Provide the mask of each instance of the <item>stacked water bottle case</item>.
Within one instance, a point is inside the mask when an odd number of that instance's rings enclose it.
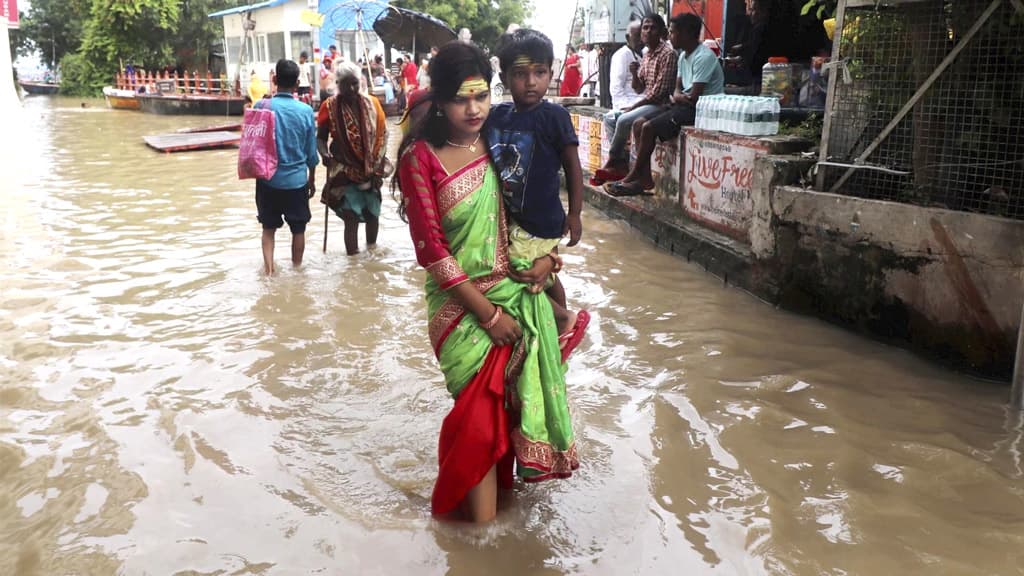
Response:
[[[728,95],[702,96],[697,102],[695,128],[718,131],[747,136],[764,136],[777,134],[779,129],[780,104],[778,99],[773,97],[763,97]]]

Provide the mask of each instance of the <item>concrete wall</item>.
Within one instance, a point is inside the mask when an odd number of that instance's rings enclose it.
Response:
[[[786,186],[773,188],[772,207],[774,245],[771,257],[778,281],[778,303],[789,309],[812,313],[891,341],[905,343],[943,362],[988,376],[1007,378],[1012,374],[1017,329],[1024,292],[1022,288],[1024,257],[1024,222],[989,216],[835,195]]]
[[[656,188],[653,196],[612,198],[596,187],[586,187],[585,199],[608,214],[626,220],[660,247],[700,265],[713,274],[785,308],[814,315],[880,339],[912,349],[955,368],[1006,380],[1012,373],[1018,323],[1024,294],[1024,222],[989,216],[821,193],[801,187],[814,161],[795,153],[807,144],[791,138],[753,139],[690,130],[679,143],[661,144],[655,154]],[[596,143],[597,134],[606,139],[597,117],[601,109],[570,109],[580,131],[581,159],[586,178],[607,158],[607,144]],[[743,156],[722,143],[756,150],[751,173],[725,169]],[[703,141],[720,153],[718,166],[697,154],[687,154],[687,147]],[[704,190],[691,194],[692,178],[703,179]],[[714,211],[690,203],[695,199],[713,204]]]

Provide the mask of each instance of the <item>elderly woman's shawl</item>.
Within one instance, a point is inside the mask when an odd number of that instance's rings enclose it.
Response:
[[[325,200],[330,206],[341,199],[344,187],[350,184],[370,183],[371,187],[379,191],[383,181],[375,173],[384,161],[387,131],[384,111],[376,98],[361,93],[355,105],[346,102],[336,95],[328,98],[321,107],[317,123],[329,125],[331,140],[330,149],[335,161],[329,166],[327,183],[325,187]]]

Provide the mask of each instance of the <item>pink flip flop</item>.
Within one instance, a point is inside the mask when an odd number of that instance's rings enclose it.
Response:
[[[570,355],[582,340],[591,317],[587,310],[580,310],[577,314],[576,320],[572,328],[558,337],[561,354],[562,363],[565,363]]]

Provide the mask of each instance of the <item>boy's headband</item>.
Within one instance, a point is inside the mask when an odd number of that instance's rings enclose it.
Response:
[[[489,85],[482,77],[476,76],[472,76],[465,80],[457,91],[456,96],[461,97],[472,97],[480,92],[489,90]]]

